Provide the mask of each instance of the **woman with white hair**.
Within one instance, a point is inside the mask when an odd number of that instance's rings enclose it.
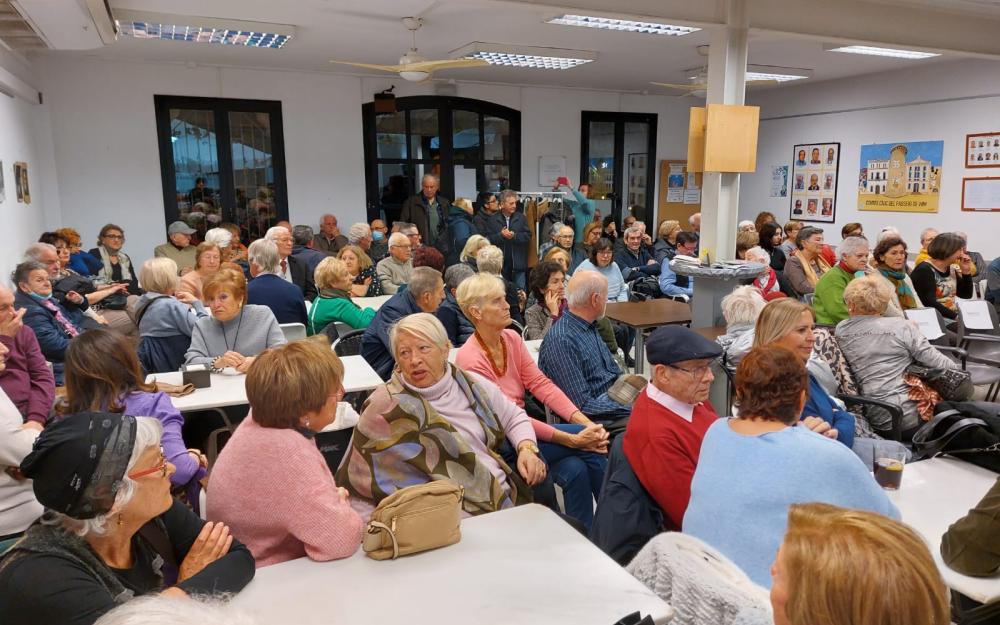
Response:
[[[95,625],[264,625],[251,615],[238,609],[228,601],[211,599],[200,597],[185,601],[178,601],[174,598],[160,595],[148,595],[131,600],[109,612],[96,621]]]
[[[755,246],[746,251],[744,258],[748,262],[765,265],[766,269],[752,283],[766,301],[779,297],[785,296],[781,289],[780,279],[777,272],[771,265],[772,257],[766,250],[759,246]]]
[[[530,487],[541,482],[547,474],[528,415],[484,377],[448,363],[450,345],[444,328],[433,314],[417,313],[400,319],[390,330],[390,345],[397,366],[390,380],[373,391],[354,433],[351,445],[336,475],[336,481],[354,496],[376,503],[403,487],[447,478],[464,487],[463,510],[468,516],[491,512],[532,501]],[[503,455],[505,446],[516,450],[516,463],[508,464]]]
[[[178,290],[180,281],[177,275],[177,266],[173,259],[162,257],[148,260],[140,268],[140,279],[145,292],[136,305],[135,317],[140,337],[138,353],[143,368],[147,373],[175,371],[183,364],[185,355],[190,345],[193,329],[199,318],[207,317],[208,313],[202,302],[190,293]]]
[[[904,380],[905,369],[912,364],[919,364],[927,367],[954,370],[961,367],[932,346],[920,330],[912,324],[903,322],[897,317],[883,317],[893,294],[887,282],[877,275],[853,280],[842,293],[851,316],[837,325],[835,333],[839,345],[864,395],[901,406],[904,414],[901,426],[904,440],[909,440],[913,432],[921,423],[917,402],[909,398],[909,387]]]
[[[216,227],[208,230],[205,235],[204,241],[208,243],[214,243],[219,249],[224,263],[232,260],[232,255],[230,252],[230,246],[233,239],[233,235],[228,229],[221,227]]]
[[[506,300],[510,307],[511,319],[521,327],[525,326],[521,308],[526,299],[522,300],[522,294],[514,283],[501,275],[504,259],[503,252],[498,246],[488,245],[480,249],[476,255],[476,261],[478,272],[496,276],[503,281],[505,288]]]
[[[754,339],[754,327],[758,318],[766,303],[759,290],[753,286],[739,286],[721,300],[721,310],[726,323],[726,334],[720,336],[715,339],[723,348],[723,361],[730,371],[734,371],[742,358],[752,347]],[[760,251],[766,257],[766,252]]]
[[[33,525],[0,563],[0,610],[7,625],[36,625],[41,623],[92,624],[105,613],[135,596],[156,593],[178,597],[239,592],[254,576],[254,559],[248,550],[232,536],[224,524],[206,523],[181,503],[170,497],[170,478],[174,470],[160,448],[162,427],[155,418],[127,416],[115,413],[78,413],[46,427],[19,468],[23,476],[33,481],[34,494],[47,510],[40,524]]]

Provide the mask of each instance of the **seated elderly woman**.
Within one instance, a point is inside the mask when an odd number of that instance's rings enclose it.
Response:
[[[881,515],[818,503],[790,505],[785,536],[771,570],[772,582],[771,599],[775,625],[805,624],[821,622],[830,625],[948,625],[950,621],[949,594],[925,541],[909,526]]]
[[[101,261],[102,267],[94,279],[105,284],[128,284],[128,294],[135,296],[141,295],[142,291],[138,284],[137,273],[133,267],[130,257],[123,251],[123,247],[125,239],[123,229],[115,224],[107,224],[100,230],[97,247],[90,250],[90,254]]]
[[[721,300],[721,307],[723,316],[726,322],[726,333],[715,339],[723,348],[723,361],[730,371],[734,371],[742,358],[752,348],[754,337],[754,328],[758,318],[766,303],[758,290],[752,286],[739,286]]]
[[[922,423],[916,401],[909,399],[909,386],[904,380],[905,369],[912,364],[944,369],[960,369],[959,365],[934,348],[915,325],[893,317],[882,317],[892,296],[891,288],[879,276],[870,276],[852,281],[843,293],[851,317],[838,324],[835,333],[839,345],[864,396],[900,405],[904,414],[901,426],[904,440],[909,440],[914,430]]]
[[[197,246],[195,266],[193,270],[186,273],[181,279],[179,290],[191,294],[195,299],[205,302],[203,294],[203,283],[220,270],[222,261],[221,251],[215,243],[203,242]]]
[[[522,303],[517,286],[511,281],[501,275],[503,264],[503,251],[497,246],[489,245],[481,249],[477,254],[478,272],[496,276],[502,280],[505,287],[505,297],[510,309],[512,320],[523,326]]]
[[[903,317],[904,311],[921,307],[913,284],[907,272],[907,244],[897,235],[890,234],[880,238],[872,253],[872,264],[876,270],[876,275],[882,277],[892,289],[892,295],[884,316]]]
[[[204,242],[214,244],[219,248],[222,262],[235,262],[235,255],[231,249],[233,238],[232,232],[226,228],[216,227],[208,230],[205,234]]]
[[[185,355],[189,348],[194,327],[198,320],[209,315],[201,301],[188,292],[178,290],[180,282],[177,273],[177,265],[171,258],[162,257],[148,260],[140,268],[140,280],[146,292],[139,298],[135,314],[140,336],[138,355],[143,369],[149,373],[175,371],[184,363]]]
[[[506,397],[524,409],[526,392],[530,392],[536,400],[549,407],[567,423],[552,427],[536,418],[531,420],[543,457],[550,467],[553,478],[563,490],[566,513],[579,521],[589,530],[593,519],[594,501],[599,495],[607,463],[606,459],[608,436],[601,425],[595,424],[549,379],[537,367],[520,335],[516,331],[506,329],[510,323],[510,314],[504,298],[504,284],[495,276],[480,274],[464,281],[458,290],[459,305],[476,328],[474,337],[458,350],[455,362],[461,369],[478,374],[496,384]]]
[[[348,557],[356,551],[361,542],[363,528],[362,518],[349,506],[347,491],[337,486],[323,457],[311,436],[329,426],[336,417],[338,403],[345,393],[342,384],[344,368],[324,337],[316,337],[267,351],[258,358],[247,374],[246,385],[251,414],[238,427],[213,466],[211,496],[208,502],[208,519],[224,522],[242,539],[253,554],[259,567],[306,556],[319,562]]]
[[[102,325],[107,325],[126,333],[134,333],[136,328],[132,319],[127,310],[127,284],[113,284],[98,286],[88,277],[80,274],[69,268],[69,248],[64,238],[56,233],[43,233],[39,242],[28,246],[24,254],[24,261],[34,260],[48,267],[53,296],[71,315],[78,312]]]
[[[534,302],[525,312],[526,327],[525,336],[526,340],[538,340],[542,339],[554,323],[566,309],[567,304],[565,295],[566,275],[564,266],[556,261],[546,260],[535,266],[530,273],[529,288],[533,296]]]
[[[775,269],[770,265],[771,257],[766,250],[758,246],[754,246],[746,251],[744,258],[747,262],[760,264],[765,266],[766,270],[753,280],[752,284],[767,302],[777,298],[784,297],[785,293],[782,290],[781,278]]]
[[[46,427],[19,469],[32,482],[35,495],[47,509],[41,523],[31,527],[0,563],[0,608],[6,624],[68,623],[90,625],[103,614],[135,596],[156,592],[179,597],[239,592],[254,576],[253,555],[220,523],[205,523],[183,504],[171,498],[169,478],[175,467],[162,455],[160,422],[153,418],[90,412],[73,415]]]
[[[479,234],[473,234],[466,242],[460,254],[460,262],[470,266],[474,271],[478,271],[476,257],[479,251],[490,244],[488,239],[484,236]]]
[[[349,244],[342,247],[336,256],[344,263],[351,278],[351,285],[350,291],[353,297],[374,297],[383,295],[382,284],[377,275],[375,266],[368,254],[357,245]],[[321,288],[317,284],[317,289]]]
[[[22,319],[24,324],[30,327],[35,335],[42,353],[52,365],[56,385],[61,386],[63,382],[63,362],[66,350],[71,340],[83,332],[85,328],[83,315],[78,311],[71,312],[62,307],[52,296],[52,288],[47,268],[41,263],[30,261],[18,265],[13,273],[12,280],[18,289],[14,299],[14,307],[26,309]]]
[[[848,312],[843,295],[845,287],[858,276],[862,275],[868,263],[869,247],[867,240],[860,237],[847,237],[837,249],[839,261],[817,281],[815,288],[813,303],[817,322],[824,325],[834,325],[848,317]]]
[[[936,308],[945,319],[956,319],[958,315],[957,298],[971,298],[973,294],[973,282],[971,276],[975,266],[965,251],[966,242],[957,233],[943,233],[937,235],[927,246],[928,259],[921,262],[916,266],[910,276],[916,292],[924,306]]]
[[[799,418],[806,401],[809,378],[801,358],[784,347],[755,348],[741,360],[736,376],[736,392],[740,406],[740,417],[716,420],[705,434],[691,488],[691,497],[682,525],[683,532],[701,539],[727,556],[757,584],[770,587],[769,567],[784,535],[788,507],[794,503],[821,502],[880,513],[899,519],[899,512],[870,474],[870,470],[846,447],[799,424]],[[780,299],[768,306],[795,302]]]
[[[657,238],[653,246],[653,251],[654,259],[661,265],[664,259],[671,259],[677,254],[676,243],[676,237],[682,230],[679,221],[675,220],[664,220],[659,225],[657,231]]]
[[[787,258],[784,273],[794,291],[800,296],[814,293],[818,281],[822,275],[830,269],[830,264],[823,255],[824,237],[822,229],[811,226],[805,226],[799,230],[796,240],[798,251],[792,256]]]
[[[0,472],[0,544],[0,554],[4,551],[31,525],[42,515],[43,509],[34,496],[30,482],[24,479],[13,470]],[[0,387],[0,435],[3,441],[3,455],[0,461],[5,466],[16,467],[31,452],[33,444],[43,427],[43,423],[36,421],[25,421],[17,407],[4,390]],[[4,373],[8,351],[5,343],[0,343],[0,374]]]
[[[206,364],[217,370],[232,367],[238,371],[245,373],[256,356],[265,350],[286,343],[285,338],[271,310],[265,306],[246,304],[246,281],[242,274],[234,269],[224,268],[209,278],[203,288],[203,294],[211,309],[213,316],[199,319],[195,326],[190,347],[185,357],[187,364]]]
[[[351,289],[352,279],[345,262],[337,258],[327,257],[319,263],[314,274],[314,281],[319,292],[309,310],[307,328],[309,335],[320,333],[328,324],[338,322],[346,324],[355,329],[366,329],[375,316],[377,311],[371,308],[361,308],[353,302]]]
[[[445,478],[464,486],[463,511],[474,516],[531,501],[531,487],[545,479],[546,467],[541,459],[529,417],[490,381],[474,373],[466,372],[448,363],[449,345],[443,326],[431,313],[416,313],[399,320],[390,331],[391,348],[397,367],[390,380],[373,391],[352,438],[351,446],[336,475],[337,483],[347,488],[352,495],[377,503],[400,488]],[[502,455],[507,444],[516,451],[516,465],[511,468]]]
[[[445,298],[435,313],[445,328],[450,342],[455,347],[461,347],[475,333],[475,328],[460,306],[457,300],[457,289],[464,281],[477,274],[468,264],[460,263],[451,266],[444,272],[445,292]]]
[[[608,302],[627,302],[629,298],[628,286],[617,263],[613,261],[613,242],[603,237],[591,246],[589,258],[578,265],[574,271],[594,271],[603,275],[609,281]]]
[[[70,259],[67,266],[81,275],[89,277],[96,275],[102,268],[102,264],[100,260],[89,253],[82,250],[82,240],[78,231],[72,228],[64,227],[55,231],[56,234],[64,238],[67,242],[70,255]]]
[[[68,412],[108,411],[133,416],[147,416],[156,418],[162,425],[161,447],[166,458],[175,467],[170,479],[172,486],[182,489],[186,487],[188,499],[197,509],[199,486],[207,474],[207,459],[199,450],[186,448],[182,435],[183,417],[166,393],[156,391],[155,384],[146,384],[131,340],[117,333],[102,329],[96,329],[83,334],[72,342],[66,354],[65,369]]]

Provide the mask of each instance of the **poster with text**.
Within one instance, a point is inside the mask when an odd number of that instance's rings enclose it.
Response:
[[[780,166],[772,166],[771,171],[772,173],[770,189],[770,197],[776,198],[781,197],[787,197],[788,177],[788,165],[782,165]]]
[[[793,149],[793,160],[790,179],[791,187],[790,218],[799,221],[833,223],[835,219],[837,187],[841,143],[826,142],[795,145]]]
[[[862,211],[884,211],[934,213],[938,212],[943,151],[943,141],[921,141],[915,142],[873,144],[861,146],[858,194],[858,209]]]

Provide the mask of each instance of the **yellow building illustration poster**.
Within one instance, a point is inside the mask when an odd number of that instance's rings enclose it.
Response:
[[[864,211],[885,211],[935,213],[939,211],[939,202],[943,141],[923,141],[921,142],[873,144],[861,146],[859,181],[858,209]]]

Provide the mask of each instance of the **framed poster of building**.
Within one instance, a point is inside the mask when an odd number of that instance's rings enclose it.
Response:
[[[987,133],[969,134],[966,139],[966,168],[993,168],[1000,167],[1000,131]]]
[[[799,144],[794,146],[790,181],[791,185],[790,202],[790,218],[797,221],[834,223],[835,219],[837,188],[841,144],[833,142],[821,143]]]
[[[939,203],[943,141],[920,141],[918,142],[871,144],[861,146],[859,176],[858,211],[881,211],[938,213]]]

